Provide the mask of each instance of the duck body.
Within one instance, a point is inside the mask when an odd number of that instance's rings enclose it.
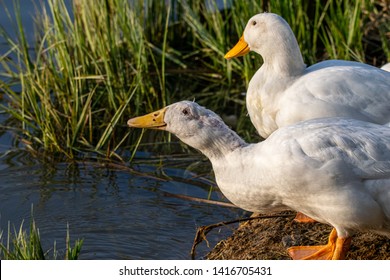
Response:
[[[263,212],[290,210],[298,211],[320,222],[329,224],[335,227],[340,237],[350,237],[356,231],[371,231],[390,236],[390,129],[367,123],[354,120],[328,118],[308,121],[285,127],[273,133],[269,138],[258,144],[253,144],[234,151],[222,158],[211,160],[218,186],[227,198],[239,207],[252,212]]]
[[[390,71],[390,62],[388,63],[387,63],[381,67],[381,69],[386,71]]]
[[[299,211],[321,222],[332,225],[336,229],[338,238],[349,238],[357,231],[373,231],[390,237],[390,128],[383,126],[352,119],[334,118],[315,119],[280,128],[264,141],[256,144],[247,144],[234,132],[228,128],[216,114],[192,102],[182,101],[166,107],[162,113],[151,113],[149,124],[154,122],[163,114],[163,121],[155,125],[145,125],[144,117],[129,120],[128,125],[135,127],[147,127],[167,130],[174,134],[185,143],[199,150],[208,157],[212,164],[217,184],[222,192],[232,203],[245,210],[256,212],[291,210]]]
[[[252,78],[248,87],[246,105],[252,122],[261,136],[265,139],[278,128],[305,120],[328,117],[346,117],[381,124],[390,124],[390,72],[362,63],[339,60],[328,60],[306,67],[296,39],[288,23],[280,16],[270,13],[262,13],[252,17],[248,22],[242,37],[235,47],[224,56],[228,59],[245,54],[251,50],[261,55],[264,62]]]
[[[283,76],[268,70],[267,65],[263,65],[252,78],[249,84],[246,100],[248,112],[252,122],[261,136],[266,138],[278,128],[306,120],[324,117],[343,117],[356,119],[384,125],[390,125],[390,72],[385,71],[362,63],[337,60],[328,60],[304,69],[300,74],[293,76]]]

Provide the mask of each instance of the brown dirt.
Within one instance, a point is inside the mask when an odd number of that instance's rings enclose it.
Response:
[[[248,260],[252,259],[275,260],[282,260],[291,259],[286,250],[289,247],[299,245],[315,245],[326,244],[329,234],[332,229],[330,226],[318,223],[298,223],[293,221],[293,217],[285,218],[281,217],[276,218],[258,219],[249,221],[242,223],[234,233],[226,239],[219,242],[206,256],[207,259],[227,259]],[[369,233],[357,233],[352,240],[351,247],[345,259],[354,260],[390,260],[390,240],[389,238]]]

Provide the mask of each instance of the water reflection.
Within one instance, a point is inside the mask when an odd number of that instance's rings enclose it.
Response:
[[[28,222],[30,215],[30,206],[34,204],[34,216],[41,233],[44,248],[51,248],[55,239],[59,248],[64,247],[67,222],[70,227],[71,239],[84,238],[84,243],[81,255],[81,259],[188,259],[195,231],[198,226],[236,218],[243,213],[239,210],[204,204],[166,196],[166,193],[177,193],[206,198],[210,191],[210,186],[207,178],[196,178],[196,173],[175,167],[168,161],[166,166],[156,165],[149,165],[144,161],[140,164],[134,165],[134,172],[129,169],[112,169],[96,163],[70,163],[46,164],[38,161],[25,152],[18,150],[3,157],[3,166],[0,172],[2,180],[0,198],[1,228],[6,229],[9,220],[17,227],[24,218]],[[209,241],[214,243],[228,233],[212,234]],[[213,199],[218,199],[221,195],[215,190],[211,192]],[[198,252],[201,257],[208,249],[203,246]],[[207,163],[198,156],[198,161],[207,168]],[[192,158],[187,162],[187,166],[194,162]],[[183,157],[181,164],[185,166]]]

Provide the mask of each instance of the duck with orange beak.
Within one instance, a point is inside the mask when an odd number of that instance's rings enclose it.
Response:
[[[218,187],[227,198],[238,207],[253,212],[277,212],[287,210],[298,211],[320,222],[332,225],[334,228],[326,245],[312,246],[298,246],[289,248],[290,255],[295,259],[344,259],[347,253],[354,233],[370,231],[390,237],[390,128],[379,125],[352,119],[336,118],[325,118],[306,121],[280,128],[264,141],[256,144],[248,144],[226,125],[218,115],[190,101],[182,101],[168,106],[163,109],[141,117],[132,118],[128,122],[129,127],[158,129],[171,132],[185,143],[199,150],[211,161]]]

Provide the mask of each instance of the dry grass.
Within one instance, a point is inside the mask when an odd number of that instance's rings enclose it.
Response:
[[[249,221],[240,225],[233,235],[224,240],[221,240],[209,253],[206,257],[208,259],[230,259],[249,260],[253,259],[274,260],[286,260],[291,259],[286,250],[288,247],[300,245],[317,245],[326,244],[331,227],[320,223],[306,224],[298,223],[293,221],[293,217],[286,218],[280,217],[281,218],[262,219]],[[346,257],[349,260],[390,260],[390,243],[388,238],[370,233],[366,233],[362,234],[358,233],[352,240],[351,247]]]

